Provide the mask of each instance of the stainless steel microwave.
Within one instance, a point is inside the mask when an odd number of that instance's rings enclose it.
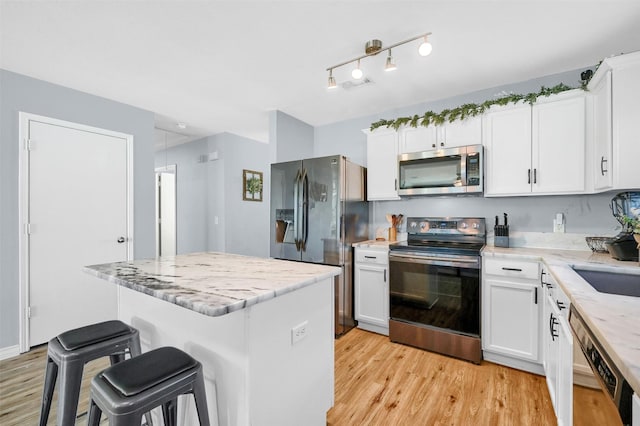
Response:
[[[399,177],[398,194],[402,196],[456,193],[483,193],[483,145],[472,145],[445,149],[402,154],[398,156],[399,166]]]

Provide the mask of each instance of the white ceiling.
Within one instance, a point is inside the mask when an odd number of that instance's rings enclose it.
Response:
[[[268,138],[268,111],[277,109],[315,126],[378,113],[383,111],[596,64],[607,56],[640,50],[640,1],[540,1],[335,1],[104,1],[0,1],[0,67],[16,72],[153,111],[158,128],[180,133],[159,141],[164,145],[168,139],[184,142],[200,136],[228,132],[266,142]],[[376,37],[386,46],[430,30],[433,53],[425,58],[416,55],[418,41],[392,50],[399,70],[383,73],[385,54],[362,60],[362,69],[376,83],[352,90],[327,91],[327,67],[363,54],[365,42]],[[339,84],[350,79],[350,65],[333,72]],[[189,128],[180,131],[174,125],[183,121]]]

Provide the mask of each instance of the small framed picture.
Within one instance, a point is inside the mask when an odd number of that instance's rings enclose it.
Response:
[[[262,201],[263,197],[263,173],[258,171],[249,170],[243,169],[243,200],[250,201]]]

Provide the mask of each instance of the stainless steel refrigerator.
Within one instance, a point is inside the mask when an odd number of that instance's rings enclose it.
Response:
[[[353,306],[353,243],[368,239],[368,208],[365,189],[366,169],[349,161],[342,155],[271,164],[271,214],[270,255],[274,258],[331,265],[342,267],[342,273],[335,279],[335,335],[340,336],[355,326]]]

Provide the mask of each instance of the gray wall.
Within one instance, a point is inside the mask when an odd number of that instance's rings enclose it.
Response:
[[[298,160],[306,158],[310,158],[314,156],[314,127],[280,111],[271,111],[269,120],[270,130],[269,150],[271,162],[282,162]]]
[[[154,202],[153,169],[154,114],[150,112],[0,69],[0,268],[0,349],[18,344],[19,288],[19,260],[18,245],[19,239],[18,188],[19,128],[18,113],[22,111],[133,135],[134,141],[134,258],[154,257]]]
[[[491,225],[495,216],[506,212],[510,215],[511,231],[538,232],[551,232],[554,213],[564,213],[566,218],[566,233],[587,233],[613,235],[618,224],[612,216],[608,207],[609,201],[616,193],[615,192],[595,195],[563,196],[510,197],[498,198],[441,196],[429,197],[418,197],[396,201],[379,201],[370,203],[370,215],[371,219],[370,236],[375,237],[376,228],[388,228],[385,218],[385,213],[401,213],[405,215],[426,216],[475,216],[486,217]],[[314,154],[320,156],[340,152],[358,163],[366,165],[366,137],[362,130],[370,127],[372,123],[382,118],[389,119],[423,113],[428,110],[439,111],[445,108],[451,108],[470,102],[480,102],[509,93],[522,93],[537,92],[541,86],[551,87],[561,82],[574,87],[578,86],[581,69],[523,82],[484,90],[450,98],[388,111],[379,114],[322,126],[315,127],[314,146]]]
[[[176,253],[180,254],[204,251],[208,251],[209,229],[207,196],[208,190],[208,162],[200,162],[200,157],[208,151],[207,139],[202,139],[170,148],[155,155],[155,168],[173,164],[176,164],[176,190],[177,196],[176,205]]]
[[[269,219],[269,145],[229,133],[222,133],[156,153],[156,167],[172,164],[177,164],[177,244],[178,253],[185,253],[203,251],[218,251],[255,256],[268,257]],[[243,201],[242,194],[243,169],[263,172],[263,201]],[[217,153],[217,159],[209,161],[209,154]],[[218,224],[214,223],[217,216]]]

